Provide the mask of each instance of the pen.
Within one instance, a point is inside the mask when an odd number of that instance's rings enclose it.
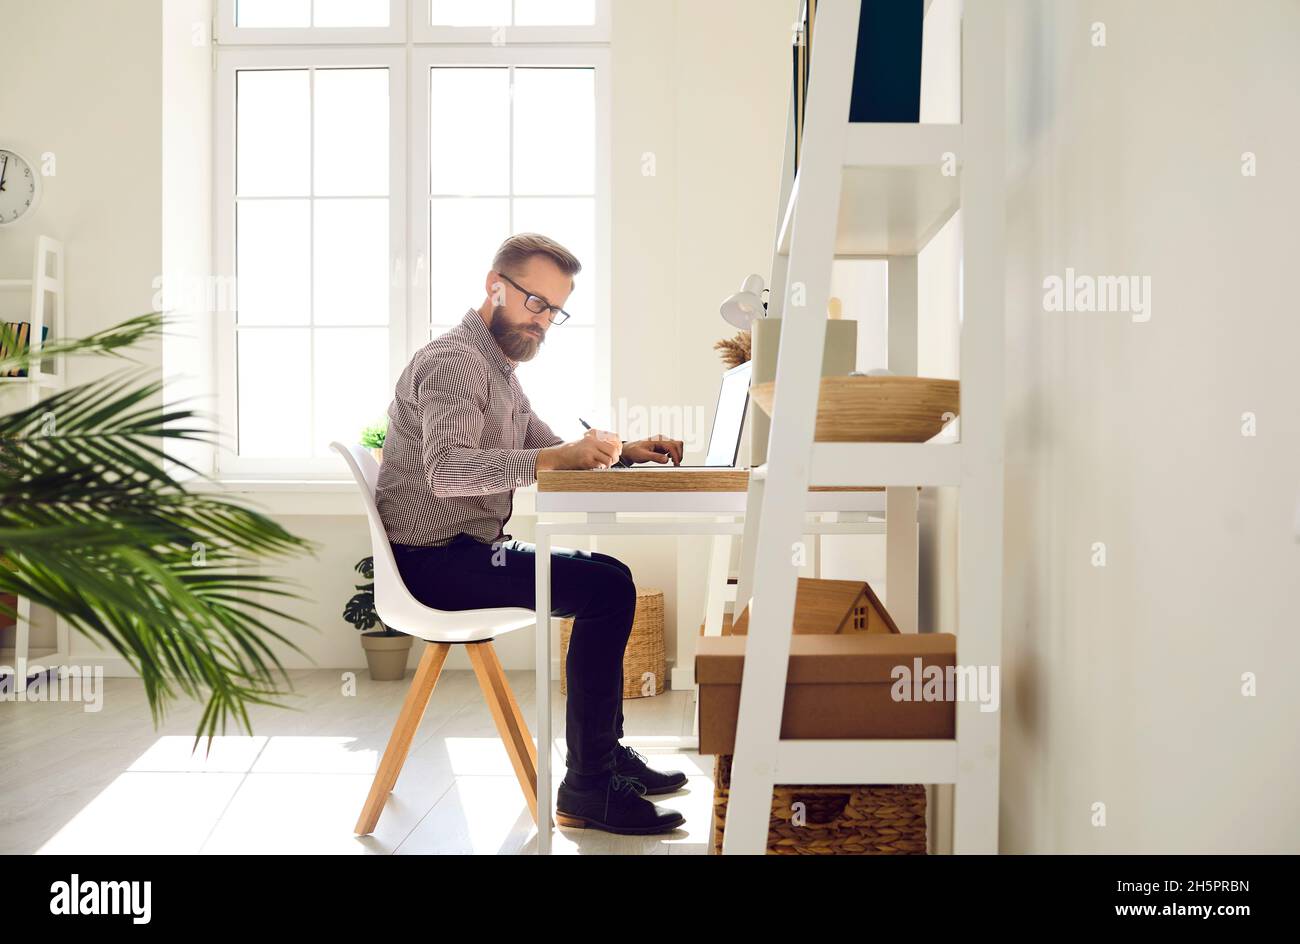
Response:
[[[614,464],[615,466],[622,467],[630,467],[630,462],[629,464],[621,454],[619,458]],[[582,417],[578,417],[579,421],[585,429],[590,430],[592,429],[591,425],[586,422]]]

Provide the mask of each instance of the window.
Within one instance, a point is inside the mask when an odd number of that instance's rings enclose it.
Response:
[[[223,45],[302,43],[348,43],[401,42],[405,40],[406,0],[219,0],[216,36]]]
[[[469,42],[495,45],[526,42],[561,43],[607,42],[609,37],[609,0],[414,0],[412,22],[416,39],[423,42]]]
[[[483,298],[483,278],[493,249],[512,232],[539,231],[560,241],[583,262],[577,285],[565,306],[572,318],[550,330],[539,357],[519,366],[519,377],[537,412],[562,435],[582,433],[577,417],[595,414],[594,386],[579,379],[591,376],[595,358],[596,287],[601,281],[601,261],[596,254],[595,77],[592,67],[537,65],[430,65],[428,69],[429,158],[428,193],[429,322],[435,335],[447,329]]]
[[[577,416],[603,416],[608,398],[608,52],[593,43],[560,41],[520,46],[481,41],[481,29],[458,33],[453,43],[340,41],[337,36],[413,23],[455,29],[489,6],[507,28],[522,26],[564,39],[576,30],[600,29],[608,12],[604,0],[516,0],[512,3],[364,0],[221,0],[218,57],[216,200],[217,273],[235,276],[234,311],[221,314],[218,341],[223,444],[218,471],[224,477],[338,478],[338,461],[327,447],[332,440],[354,442],[363,427],[385,415],[397,377],[415,351],[483,301],[482,281],[497,245],[511,232],[543,231],[571,248],[584,264],[567,307],[574,317],[552,330],[537,360],[520,366],[519,376],[536,409],[563,436],[581,434]],[[269,32],[282,37],[274,49],[260,38]]]

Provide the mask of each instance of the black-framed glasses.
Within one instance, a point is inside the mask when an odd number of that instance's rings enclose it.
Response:
[[[550,316],[550,324],[555,325],[564,323],[570,316],[568,312],[558,306],[552,305],[541,297],[531,293],[503,273],[499,272],[500,277],[525,295],[524,305],[527,310],[535,314],[541,314],[551,312],[558,313]]]

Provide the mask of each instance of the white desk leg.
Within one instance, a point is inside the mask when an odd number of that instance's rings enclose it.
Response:
[[[732,536],[728,534],[718,534],[713,537],[709,568],[707,577],[705,623],[704,635],[709,636],[718,636],[722,634],[722,629],[732,544]],[[691,651],[685,655],[693,655],[695,645],[691,645]],[[718,522],[730,519],[718,518]]]
[[[918,633],[919,577],[918,493],[916,487],[902,487],[886,488],[886,584],[885,605],[900,631],[907,633]]]
[[[732,534],[719,534],[714,536],[706,587],[705,636],[720,636],[722,632],[732,547]],[[693,663],[697,637],[692,626],[691,639],[687,640],[679,638],[678,653],[678,665],[682,664],[683,659],[690,658]],[[699,713],[698,682],[690,687],[695,699],[692,736],[698,739],[699,729]],[[733,521],[735,518],[718,518],[717,521]]]
[[[753,592],[754,569],[758,531],[760,522],[765,479],[751,475],[747,499],[736,596],[733,608],[735,614],[739,615],[751,603]]]
[[[550,686],[550,570],[551,536],[547,526],[539,522],[536,529],[535,554],[536,659],[537,745],[537,799],[538,855],[550,855],[553,835],[552,829],[551,750],[552,746]]]
[[[918,632],[919,582],[917,511],[917,488],[908,486],[886,488],[886,593],[885,605],[901,632]],[[918,327],[918,264],[916,256],[889,256],[888,261],[888,367],[894,374],[912,376],[917,375],[919,342]]]

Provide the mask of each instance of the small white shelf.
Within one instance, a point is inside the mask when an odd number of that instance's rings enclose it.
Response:
[[[952,216],[960,204],[960,169],[962,157],[962,127],[954,124],[857,124],[847,125],[835,249],[836,255],[865,256],[916,255]],[[792,223],[799,192],[799,180],[796,176],[784,214],[778,242],[778,254],[788,256]]]
[[[28,375],[22,377],[0,376],[0,390],[16,391],[28,406],[35,406],[51,390],[62,389],[66,355],[41,356],[40,349],[43,329],[47,329],[51,339],[62,340],[65,336],[64,251],[63,243],[48,236],[38,236],[35,241],[32,279],[0,279],[0,289],[30,291],[28,321],[30,325],[29,346],[34,355],[29,364]],[[0,650],[0,663],[16,668],[21,664],[28,667],[43,660],[58,662],[70,654],[70,632],[68,623],[57,613],[53,614],[56,647],[35,647],[31,645],[32,601],[19,595],[17,601],[18,618],[14,627],[14,646]],[[13,691],[20,695],[26,691],[26,671],[16,671]],[[51,359],[56,369],[48,374],[40,368]]]

